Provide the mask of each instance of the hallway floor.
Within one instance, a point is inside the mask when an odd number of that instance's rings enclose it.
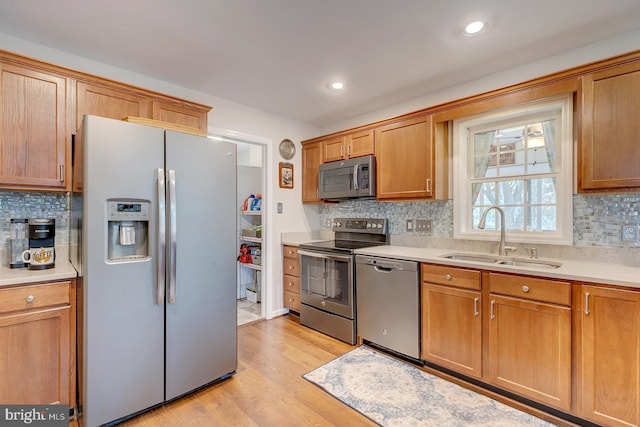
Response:
[[[257,320],[262,319],[261,312],[261,303],[254,303],[245,299],[240,299],[242,300],[237,300],[237,326],[245,324],[250,323]]]

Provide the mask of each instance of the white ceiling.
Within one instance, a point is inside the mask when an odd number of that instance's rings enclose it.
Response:
[[[483,0],[94,0],[0,0],[0,32],[265,111],[288,117],[320,127],[458,84],[640,28],[640,0]],[[489,21],[489,29],[483,35],[471,38],[461,35],[461,29],[469,20]],[[342,79],[347,87],[338,95],[327,87],[331,79]]]

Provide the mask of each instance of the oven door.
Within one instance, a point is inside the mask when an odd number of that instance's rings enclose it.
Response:
[[[338,254],[315,252],[304,250],[299,250],[301,264],[300,285],[301,303],[350,319],[355,319],[354,292],[354,256]]]

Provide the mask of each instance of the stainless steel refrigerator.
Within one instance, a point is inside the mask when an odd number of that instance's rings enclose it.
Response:
[[[71,261],[79,271],[78,304],[79,419],[82,426],[96,426],[126,417],[176,398],[208,384],[232,376],[237,368],[235,223],[236,219],[236,148],[234,144],[138,124],[86,115],[74,142],[74,188],[71,219]]]

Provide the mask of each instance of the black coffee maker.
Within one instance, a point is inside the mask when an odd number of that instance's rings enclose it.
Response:
[[[36,270],[54,268],[55,252],[55,219],[30,219],[28,223],[29,250],[31,259],[28,268],[32,270]]]

